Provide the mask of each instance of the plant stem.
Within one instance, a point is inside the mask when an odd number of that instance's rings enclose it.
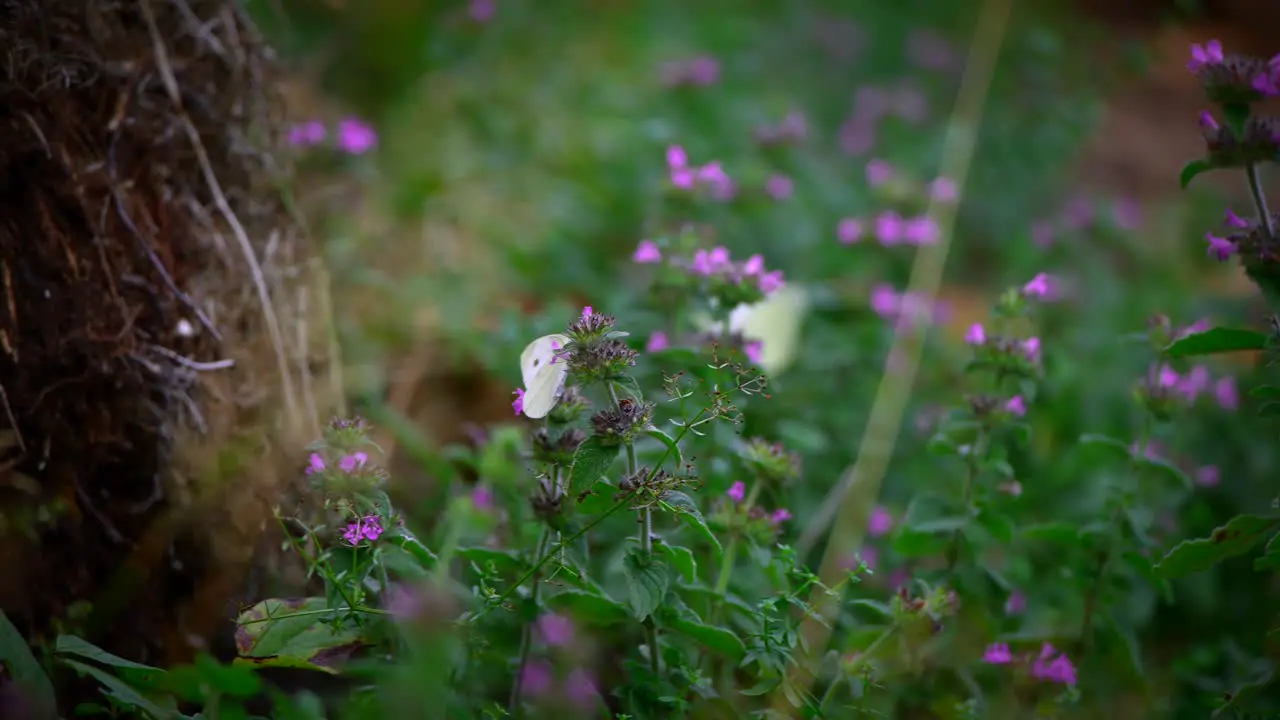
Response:
[[[1077,645],[1079,653],[1083,654],[1090,648],[1093,632],[1093,624],[1096,616],[1101,590],[1108,578],[1111,566],[1116,556],[1116,548],[1120,541],[1118,530],[1123,504],[1118,502],[1112,510],[1109,524],[1111,529],[1107,549],[1097,567],[1097,576],[1087,592],[1085,599],[1079,640]],[[1137,450],[1131,462],[1131,467],[1136,481],[1140,481],[1141,470],[1137,460],[1146,455],[1151,433],[1151,416],[1147,415],[1144,419],[1143,427]]]
[[[724,553],[715,588],[715,595],[722,598],[727,590],[735,564],[739,537],[735,532],[730,537],[729,543]],[[749,512],[754,505],[760,491],[761,483],[757,477],[744,502],[744,512]],[[711,615],[713,625],[718,618],[719,610],[723,605],[722,601],[715,606]]]
[[[517,714],[523,687],[523,676],[532,643],[533,623],[526,623],[523,629],[516,674],[513,683],[508,708],[513,715]],[[541,557],[545,552],[551,540],[552,531],[550,527],[544,527],[541,534],[537,550],[537,556]],[[535,573],[531,594],[532,603],[536,607],[539,597],[541,584],[539,576]]]
[[[826,717],[826,704],[834,697],[835,691],[841,684],[845,675],[841,673],[829,684],[818,703],[818,718]],[[860,653],[860,659],[864,661],[868,660],[879,650],[882,645],[896,630],[896,626],[890,626],[873,641],[865,650]]]
[[[1269,240],[1275,239],[1275,235],[1271,216],[1266,201],[1256,164],[1250,163],[1247,167],[1247,174],[1250,190],[1263,227]]]
[[[979,464],[980,460],[985,458],[987,451],[987,436],[984,428],[980,428],[967,457],[967,470],[962,490],[962,502],[965,514],[966,526],[973,516],[972,500],[973,492],[977,477],[980,470]],[[948,575],[953,574],[959,561],[960,550],[964,527],[954,531],[951,543],[947,551]]]
[[[640,545],[646,562],[651,561],[653,556],[653,514],[652,507],[646,504],[640,511],[639,525]],[[646,617],[643,622],[650,659],[650,667],[652,672],[658,674],[661,669],[656,627],[651,617]],[[636,454],[633,442],[629,441],[625,444],[628,477],[634,477],[638,471]]]

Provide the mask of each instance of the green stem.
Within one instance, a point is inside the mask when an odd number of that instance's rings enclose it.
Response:
[[[973,493],[980,467],[980,460],[986,457],[988,443],[985,428],[980,428],[967,457],[967,470],[962,489],[962,502],[965,514],[966,526],[973,516]],[[955,571],[958,564],[964,529],[963,527],[954,532],[951,542],[946,554],[948,575],[952,575]]]
[[[646,563],[652,560],[653,552],[653,516],[652,507],[647,504],[640,510],[640,543]],[[645,618],[643,623],[645,630],[646,642],[649,651],[651,671],[656,674],[660,673],[661,669],[656,627],[651,616]],[[625,446],[628,477],[634,477],[638,471],[637,460],[633,442],[628,441]]]
[[[826,705],[834,696],[836,690],[845,678],[842,672],[829,684],[819,701],[817,714],[819,718],[826,717]],[[873,641],[860,655],[861,660],[866,661],[879,650],[882,645],[896,630],[896,626],[890,626]]]
[[[730,537],[728,546],[725,550],[714,591],[716,595],[722,599],[727,590],[736,561],[737,548],[739,540],[739,534],[735,532]],[[754,482],[744,502],[744,512],[749,513],[759,495],[761,484],[758,477]],[[719,610],[723,605],[723,601],[716,605],[711,616],[713,625],[718,617]]]
[[[1108,546],[1096,569],[1097,576],[1087,592],[1085,599],[1080,634],[1077,646],[1078,652],[1082,655],[1089,650],[1092,641],[1093,627],[1097,612],[1101,591],[1108,580],[1111,568],[1117,555],[1116,550],[1120,542],[1119,532],[1120,516],[1123,510],[1123,504],[1116,501],[1110,516]],[[1146,456],[1152,429],[1151,417],[1149,413],[1144,419],[1143,427],[1136,453],[1130,463],[1136,481],[1140,481],[1141,472],[1138,459]]]
[[[526,623],[523,629],[516,672],[512,687],[508,708],[512,715],[518,714],[520,700],[523,688],[523,675],[528,659],[532,643],[533,623]],[[536,554],[540,557],[545,553],[551,539],[552,531],[551,527],[544,527],[541,534]],[[536,608],[539,598],[541,585],[539,577],[535,575],[531,592],[532,603]]]
[[[1275,235],[1271,217],[1266,201],[1256,164],[1250,163],[1247,167],[1247,174],[1250,190],[1263,227],[1269,240],[1274,239]]]
[[[556,548],[545,554],[509,588],[496,598],[494,602],[475,616],[477,619],[503,603],[519,587],[545,565],[555,555],[597,525],[627,505],[636,495],[634,490],[618,500],[614,505],[558,544]],[[669,446],[642,485],[650,482],[656,474],[658,469],[670,456],[672,451]],[[688,432],[688,424],[677,434],[673,444],[677,445]],[[707,412],[705,408],[695,417],[695,421]]]

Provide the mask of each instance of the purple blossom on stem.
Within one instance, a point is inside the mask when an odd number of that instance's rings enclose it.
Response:
[[[523,414],[523,404],[525,392],[523,389],[517,388],[514,392],[516,398],[512,403],[512,407],[516,416],[519,416]]]
[[[1013,657],[1008,645],[1003,643],[995,643],[988,646],[983,654],[982,661],[989,664],[1007,664],[1013,662]]]
[[[1206,233],[1206,239],[1208,242],[1207,254],[1221,262],[1227,260],[1235,253],[1236,249],[1235,245],[1228,239],[1213,235],[1212,233]]]
[[[313,120],[295,126],[289,130],[288,140],[291,145],[302,147],[312,146],[321,143],[327,135],[327,130],[321,121]]]
[[[837,237],[840,243],[846,245],[854,244],[860,240],[863,232],[863,228],[861,223],[858,219],[852,218],[845,218],[840,221],[837,227]]]
[[[1004,406],[1005,411],[1016,417],[1023,417],[1026,413],[1026,408],[1024,398],[1020,395],[1016,395],[1008,400]]]
[[[651,264],[660,263],[662,259],[662,252],[655,242],[651,240],[642,240],[633,254],[632,259],[636,264]]]
[[[521,684],[523,691],[531,697],[539,697],[545,695],[552,685],[553,675],[552,667],[546,662],[538,659],[529,659],[521,670]]]
[[[574,636],[574,624],[568,617],[554,613],[545,613],[536,620],[536,629],[542,642],[549,646],[556,647],[564,647],[572,643]]]
[[[1187,69],[1195,74],[1206,65],[1222,63],[1224,59],[1224,53],[1221,43],[1216,39],[1210,39],[1203,46],[1194,43],[1191,47],[1191,54],[1192,58],[1187,64]]]
[[[982,324],[975,323],[970,326],[964,337],[964,341],[968,344],[973,345],[982,345],[986,343],[986,337],[985,330]]]
[[[1195,480],[1196,484],[1202,487],[1213,487],[1218,485],[1221,479],[1219,467],[1212,465],[1199,467],[1195,474]]]
[[[883,536],[890,532],[893,526],[894,522],[892,515],[887,509],[882,506],[877,505],[873,510],[868,522],[868,535],[874,538]]]
[[[744,483],[740,480],[734,482],[726,493],[727,496],[735,503],[741,503],[745,498],[746,488]]]
[[[1054,647],[1050,643],[1045,643],[1038,658],[1034,662],[1031,671],[1032,676],[1045,681],[1074,686],[1077,682],[1076,669],[1065,653],[1058,654]]]
[[[1214,396],[1220,406],[1224,409],[1231,411],[1238,409],[1239,403],[1239,395],[1234,377],[1228,376],[1220,379],[1214,386]]]
[[[343,540],[353,547],[365,540],[376,541],[384,531],[379,517],[375,515],[367,515],[348,524],[343,533]]]
[[[337,142],[339,149],[353,155],[365,154],[377,145],[377,135],[371,126],[356,118],[348,118],[339,122],[337,130]]]
[[[368,459],[367,453],[361,452],[356,452],[342,458],[339,462],[339,468],[344,472],[351,474],[363,469]]]
[[[325,471],[326,465],[324,458],[318,453],[311,453],[308,459],[308,464],[304,474],[309,475]]]
[[[893,168],[888,162],[882,159],[873,159],[867,163],[865,171],[868,184],[874,187],[882,185],[890,180],[893,174]]]

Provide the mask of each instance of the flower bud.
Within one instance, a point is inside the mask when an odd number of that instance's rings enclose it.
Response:
[[[651,427],[652,416],[655,404],[636,400],[629,398],[622,398],[614,408],[602,410],[594,415],[591,420],[596,436],[610,444],[621,444],[633,441],[638,435]]]

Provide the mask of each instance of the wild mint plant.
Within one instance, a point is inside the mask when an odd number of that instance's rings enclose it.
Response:
[[[1280,259],[1280,217],[1269,208],[1260,168],[1280,162],[1280,120],[1255,113],[1255,104],[1280,96],[1280,55],[1267,60],[1226,51],[1217,39],[1192,46],[1188,70],[1199,80],[1214,111],[1201,111],[1199,122],[1206,147],[1206,155],[1185,165],[1180,178],[1183,189],[1199,174],[1213,170],[1242,170],[1254,204],[1252,215],[1241,215],[1227,208],[1221,229],[1206,233],[1208,255],[1222,263],[1236,257],[1273,313],[1269,327],[1265,331],[1217,326],[1181,336],[1166,347],[1166,355],[1172,359],[1242,351],[1261,351],[1270,367],[1280,333]],[[1255,570],[1275,572],[1280,564],[1280,494],[1269,507],[1234,517],[1207,537],[1183,542],[1166,554],[1156,568],[1164,578],[1177,578],[1209,568],[1233,556],[1244,554],[1265,543],[1263,555],[1254,561]],[[1267,671],[1235,692],[1227,693],[1219,713],[1249,707],[1252,697],[1275,680],[1276,666],[1271,662]],[[1260,385],[1249,392],[1264,403],[1259,414],[1271,416],[1280,388]]]

